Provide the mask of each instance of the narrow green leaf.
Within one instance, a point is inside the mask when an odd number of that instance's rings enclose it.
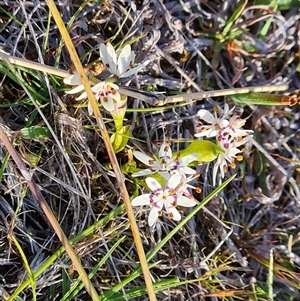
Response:
[[[285,95],[264,93],[260,93],[250,92],[252,93],[244,94],[239,94],[228,96],[228,97],[239,105],[243,106],[244,105],[255,105],[276,106],[287,106],[285,105],[292,106],[296,104],[297,104],[298,100],[296,95],[289,96]]]
[[[292,8],[300,8],[300,1],[298,0],[272,0],[274,1],[266,0],[256,0],[255,3],[255,5],[267,5],[271,7],[274,7],[274,3],[275,5],[278,1],[278,10],[280,11],[284,10],[288,10]]]
[[[223,37],[226,39],[227,36],[233,26],[235,21],[239,18],[245,7],[247,3],[247,1],[244,1],[234,12],[231,16],[227,22],[227,23],[222,32]]]

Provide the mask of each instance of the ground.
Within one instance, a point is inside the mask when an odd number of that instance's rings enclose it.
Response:
[[[163,214],[153,228],[147,225],[149,206],[133,208],[158,300],[300,300],[300,196],[299,141],[300,111],[297,102],[299,82],[299,49],[300,6],[298,1],[86,1],[70,1],[56,3],[83,66],[100,79],[108,72],[100,61],[99,44],[110,42],[117,50],[129,44],[135,53],[135,63],[150,62],[135,75],[117,80],[119,87],[129,86],[144,93],[162,92],[167,96],[242,87],[288,85],[287,90],[274,93],[285,96],[277,98],[255,94],[251,100],[261,98],[269,104],[258,105],[244,98],[238,104],[236,97],[224,96],[157,106],[135,97],[129,97],[123,124],[126,128],[127,141],[116,155],[130,198],[147,192],[142,178],[132,178],[128,162],[143,166],[131,155],[135,149],[149,154],[158,152],[160,144],[167,140],[174,152],[183,152],[195,137],[201,123],[197,113],[199,109],[223,109],[225,103],[246,121],[245,128],[253,131],[253,139],[243,146],[243,159],[226,172],[224,179],[217,175],[217,185],[213,185],[212,172],[214,163],[197,162],[196,170],[201,175],[192,183],[202,189],[191,193],[199,203],[199,209],[179,208],[181,215],[190,217],[183,227]],[[9,62],[2,57],[0,64],[0,125],[2,130],[0,152],[1,164],[0,227],[0,300],[91,300],[79,277],[74,263],[66,253],[40,201],[44,198],[79,258],[101,300],[149,300],[143,274],[139,268],[139,258],[124,202],[103,136],[93,115],[88,114],[86,99],[77,102],[76,96],[64,93],[70,89],[59,76]],[[58,27],[53,20],[46,2],[6,1],[0,6],[0,49],[13,56],[73,73],[75,69]],[[116,130],[112,116],[98,103],[110,137]],[[235,174],[235,178],[225,187],[220,184]],[[206,199],[219,186],[221,191]],[[293,99],[295,106],[289,106],[289,99]],[[22,160],[16,161],[15,152]]]

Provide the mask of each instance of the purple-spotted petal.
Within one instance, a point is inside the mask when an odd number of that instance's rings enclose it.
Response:
[[[164,190],[168,191],[171,191],[177,188],[180,183],[182,180],[182,175],[180,173],[176,173],[172,175],[168,181],[166,185],[166,189]]]
[[[155,179],[151,177],[149,177],[145,179],[145,181],[150,190],[154,193],[157,193],[162,192],[162,188],[160,183]]]
[[[162,158],[166,160],[166,159],[170,160],[172,157],[172,151],[170,145],[167,143],[162,143],[162,144],[159,151],[159,158],[161,158],[162,160]]]

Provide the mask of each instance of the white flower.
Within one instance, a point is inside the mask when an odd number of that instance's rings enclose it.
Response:
[[[100,55],[102,59],[103,63],[111,73],[113,75],[119,78],[123,78],[128,77],[136,73],[141,69],[145,67],[150,61],[148,60],[141,64],[135,67],[134,66],[135,55],[133,51],[131,51],[131,46],[127,45],[123,48],[121,52],[116,52],[113,46],[109,43],[106,45],[102,43],[100,46]]]
[[[219,131],[218,135],[217,136],[218,141],[225,140],[227,140],[229,136],[236,139],[242,139],[242,137],[246,136],[254,132],[252,130],[248,130],[242,129],[242,126],[245,124],[246,120],[239,117],[240,116],[235,115],[230,118],[229,123],[227,127]]]
[[[151,157],[139,151],[134,151],[133,154],[137,159],[143,163],[148,166],[150,166],[150,168],[143,170],[140,171],[132,174],[133,177],[136,177],[143,176],[156,173],[160,173],[165,179],[169,179],[170,172],[172,168],[172,152],[169,144],[165,143],[162,143],[158,155],[159,158],[154,157],[156,156]]]
[[[235,160],[236,158],[239,162],[243,159],[242,155],[237,155],[242,152],[238,147],[239,147],[247,142],[252,139],[252,135],[247,136],[247,137],[237,140],[232,137],[227,137],[227,139],[223,139],[219,141],[219,147],[224,151],[221,153],[219,153],[217,160],[215,163],[213,170],[213,184],[215,187],[216,181],[216,177],[218,169],[220,169],[221,176],[223,179],[226,171],[227,173],[228,169],[228,163],[231,168],[235,168]]]
[[[199,110],[197,114],[198,114],[199,118],[203,120],[210,125],[202,125],[200,128],[201,132],[195,134],[195,137],[203,137],[205,136],[209,138],[214,137],[218,135],[219,131],[223,130],[229,126],[229,121],[226,119],[229,114],[234,110],[234,106],[233,108],[229,110],[229,108],[228,104],[225,104],[223,114],[218,117],[216,112],[215,110],[214,115],[207,110],[203,109]]]
[[[194,207],[197,203],[196,201],[181,195],[176,194],[178,188],[182,183],[182,174],[176,173],[170,177],[166,185],[165,189],[163,189],[159,182],[153,178],[149,177],[145,180],[149,188],[152,192],[149,194],[142,195],[137,197],[132,200],[132,206],[136,206],[149,205],[152,207],[148,219],[148,223],[150,227],[155,223],[159,216],[161,216],[163,208],[165,208],[169,218],[177,221],[181,220],[181,215],[176,208],[177,205],[188,207]]]
[[[188,166],[193,161],[197,160],[198,156],[197,154],[190,154],[183,157],[178,156],[173,159],[172,156],[172,151],[168,143],[162,143],[158,155],[159,158],[153,157],[153,158],[139,151],[134,151],[133,154],[137,159],[146,165],[151,167],[132,174],[133,177],[145,176],[151,174],[158,173],[162,176],[167,180],[169,179],[170,175],[176,172],[181,172],[179,173],[191,175],[192,174],[196,174],[196,171]]]
[[[118,91],[119,87],[115,84],[107,82],[100,82],[96,84],[91,88],[97,100],[101,99],[100,100],[104,108],[108,111],[112,111],[114,108],[114,102],[120,102],[121,100],[121,96],[119,92]],[[81,84],[75,88],[71,90],[66,92],[68,94],[75,94],[80,92],[84,90],[84,86]],[[77,100],[81,100],[86,98],[88,93],[84,92],[83,92],[80,96],[75,99]],[[88,106],[88,110],[90,115],[92,115],[93,111],[91,106],[89,102]]]

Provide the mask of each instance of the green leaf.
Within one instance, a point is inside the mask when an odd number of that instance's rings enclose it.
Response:
[[[297,104],[297,99],[296,95],[289,96],[285,95],[276,94],[264,93],[260,93],[250,92],[252,93],[242,94],[238,94],[229,96],[229,98],[239,105],[243,106],[244,105],[255,105],[276,106],[283,106],[287,105],[292,106],[296,104]]]
[[[201,162],[210,162],[216,159],[218,155],[219,154],[223,152],[223,150],[216,144],[210,141],[206,140],[195,140],[184,150],[172,154],[175,156],[179,153],[180,153],[180,157],[182,157],[189,154],[195,153],[199,154],[197,160]]]
[[[128,141],[130,136],[131,126],[127,125],[129,126],[124,126],[111,136],[110,139],[111,143],[116,154],[117,153],[123,150],[125,147]]]
[[[235,11],[231,16],[228,21],[222,32],[224,39],[225,39],[229,38],[227,36],[233,26],[235,21],[239,18],[245,7],[247,3],[247,1],[244,1]]]
[[[50,131],[47,127],[35,126],[31,126],[33,127],[25,128],[21,129],[19,132],[21,137],[25,139],[36,139],[47,138],[51,138],[52,136],[51,132]]]
[[[278,5],[278,10],[280,11],[284,10],[288,10],[295,7],[296,8],[300,8],[300,1],[298,0],[272,0],[274,1],[266,0],[256,0],[255,3],[255,5],[267,5],[272,8],[273,7],[276,5]]]

